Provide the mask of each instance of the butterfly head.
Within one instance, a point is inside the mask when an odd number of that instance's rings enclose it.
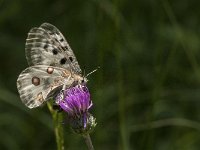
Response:
[[[79,84],[84,85],[88,82],[88,79],[84,76],[80,78],[82,79],[79,80]]]
[[[85,84],[89,81],[88,80],[85,76],[75,75],[74,78],[74,85],[78,85],[76,84],[83,85],[87,85]]]
[[[84,72],[83,76],[78,76],[78,80],[77,78],[78,84],[82,85],[86,85],[86,84],[88,81],[87,77],[91,74],[95,72],[100,68],[98,66],[98,68],[92,71],[85,75],[85,69]]]

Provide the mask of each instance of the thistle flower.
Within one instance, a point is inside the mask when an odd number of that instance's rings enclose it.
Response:
[[[88,111],[91,107],[93,105],[91,100],[90,98],[90,94],[88,88],[84,85],[78,85],[74,87],[72,87],[61,92],[56,98],[56,102],[68,115],[69,122],[73,130],[77,133],[82,134],[86,134],[90,132],[96,125],[95,119]]]

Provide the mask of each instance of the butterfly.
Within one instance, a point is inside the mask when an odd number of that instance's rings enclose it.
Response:
[[[53,25],[49,23],[44,23],[39,27],[34,27],[29,31],[28,36],[26,40],[25,49],[26,58],[30,67],[29,67],[22,71],[17,80],[17,88],[21,99],[24,104],[29,108],[34,108],[42,105],[46,101],[57,94],[60,90],[69,88],[76,85],[81,84],[86,84],[87,78],[82,76],[80,67],[76,58],[73,52],[65,38],[59,30]]]

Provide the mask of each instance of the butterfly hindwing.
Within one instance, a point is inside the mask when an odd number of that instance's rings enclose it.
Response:
[[[43,23],[40,27],[36,27],[31,29],[28,34],[28,36],[26,42],[26,49],[25,47],[26,53],[26,57],[28,61],[29,65],[33,66],[34,65],[48,65],[64,68],[78,74],[82,73],[81,72],[81,70],[74,54],[72,50],[62,34],[56,27],[48,23]]]
[[[39,106],[44,102],[49,99],[49,97],[53,95],[52,91],[53,91],[58,88],[62,88],[63,84],[65,84],[69,86],[73,83],[72,78],[69,78],[71,74],[70,72],[62,68],[60,68],[52,66],[40,65],[35,65],[37,66],[32,66],[24,70],[19,76],[17,82],[17,87],[22,101],[26,106],[30,108],[34,108]]]

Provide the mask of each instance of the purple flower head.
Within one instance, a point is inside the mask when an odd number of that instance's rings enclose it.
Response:
[[[88,88],[84,85],[77,85],[74,87],[72,87],[63,91],[59,94],[57,95],[56,99],[56,103],[66,112],[67,112],[69,119],[73,129],[77,129],[82,132],[83,130],[84,132],[86,128],[91,128],[91,127],[96,125],[95,120],[92,115],[88,112],[89,108],[93,105],[91,100],[90,99],[90,94]]]
[[[86,86],[78,85],[77,86],[70,88],[64,91],[58,95],[56,99],[56,103],[65,111],[67,112],[69,116],[77,116],[87,112],[88,110],[92,105],[92,101],[90,99],[90,94],[88,88]]]

